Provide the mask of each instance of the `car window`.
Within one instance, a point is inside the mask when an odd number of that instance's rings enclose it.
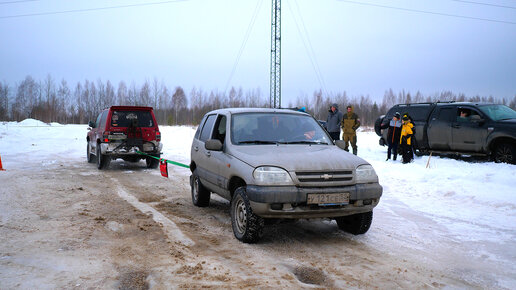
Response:
[[[410,105],[412,106],[408,106],[405,108],[400,108],[401,110],[401,115],[408,113],[412,120],[417,121],[426,121],[428,117],[428,115],[432,107],[428,105]]]
[[[484,106],[480,107],[480,110],[489,116],[489,118],[490,118],[495,121],[512,119],[516,119],[516,111],[504,105],[487,105],[489,106]]]
[[[100,124],[100,128],[103,129],[104,129],[106,125],[106,121],[108,113],[107,109],[106,111],[104,111],[101,115]]]
[[[101,120],[102,114],[103,113],[100,113],[97,118],[96,121],[95,128],[99,128]]]
[[[196,132],[194,136],[195,139],[199,139],[202,126],[205,122],[206,118],[206,115],[201,121],[198,127],[197,128]]]
[[[220,140],[222,144],[224,144],[226,133],[226,116],[224,115],[219,115],[215,124],[216,131],[215,129],[213,132],[212,139],[216,139]]]
[[[459,107],[456,114],[456,121],[461,123],[476,122],[481,119],[479,112],[473,109],[469,108]]]
[[[451,122],[455,117],[455,108],[449,107],[445,107],[447,108],[441,108],[438,113],[437,118],[437,119],[442,121]]]
[[[310,116],[306,115],[279,113],[241,113],[232,115],[231,130],[231,142],[236,145],[255,144],[274,144],[279,143],[290,144],[303,143],[326,144],[332,144],[329,137],[317,122],[317,121]]]
[[[154,124],[152,116],[151,111],[133,111],[117,110],[112,112],[111,122],[111,126],[116,127],[154,127]]]
[[[216,119],[216,115],[212,115],[208,116],[203,127],[201,131],[200,137],[200,141],[206,142],[211,136],[212,129],[215,121]]]

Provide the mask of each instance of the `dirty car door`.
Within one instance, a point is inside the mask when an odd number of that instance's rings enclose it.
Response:
[[[205,148],[205,142],[211,138],[213,130],[217,115],[214,114],[207,117],[200,133],[199,139],[194,141],[192,148],[192,153],[197,165],[196,169],[198,175],[205,186],[212,189],[216,186],[217,182],[217,167],[212,161],[211,154],[213,153]]]
[[[468,118],[463,121],[457,121],[453,122],[452,127],[452,138],[451,149],[456,151],[465,152],[478,152],[482,151],[482,147],[487,137],[487,129],[485,124],[479,120],[483,119],[479,112],[473,109],[469,108],[459,108],[459,111],[468,111]]]
[[[430,119],[427,131],[428,138],[428,142],[430,149],[443,150],[449,150],[450,143],[452,139],[451,134],[451,124],[452,120],[455,116],[455,107],[444,107],[442,108],[437,108],[432,115]]]

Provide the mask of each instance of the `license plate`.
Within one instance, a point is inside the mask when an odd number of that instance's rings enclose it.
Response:
[[[350,195],[347,191],[346,193],[342,193],[322,194],[308,194],[307,197],[307,204],[329,205],[336,205],[349,204],[349,197]]]
[[[111,140],[122,140],[127,138],[127,136],[123,134],[118,134],[114,135],[110,135],[107,137]]]

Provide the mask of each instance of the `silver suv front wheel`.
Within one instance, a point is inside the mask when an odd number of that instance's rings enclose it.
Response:
[[[235,237],[239,240],[246,243],[255,243],[261,238],[264,226],[264,219],[254,214],[250,206],[245,187],[239,187],[235,192],[231,202],[231,210],[230,208],[232,226]]]

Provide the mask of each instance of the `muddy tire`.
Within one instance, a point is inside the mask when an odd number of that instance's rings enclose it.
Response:
[[[211,195],[210,191],[203,186],[199,178],[196,174],[196,171],[193,172],[191,183],[191,191],[192,201],[195,206],[202,207],[206,207],[209,205],[210,199],[210,195]]]
[[[157,168],[159,164],[159,160],[150,157],[146,157],[146,167],[148,168],[155,169]],[[159,154],[158,156],[152,155],[159,158]]]
[[[247,196],[245,187],[238,187],[236,190],[232,199],[230,208],[231,220],[233,231],[236,238],[245,243],[256,243],[262,236],[264,225],[264,219],[254,214],[250,206],[249,200]]]
[[[89,163],[93,163],[95,160],[94,156],[95,155],[91,154],[91,146],[88,140],[87,143],[87,150],[86,155],[88,164]]]
[[[364,213],[356,214],[348,216],[336,218],[336,221],[338,225],[339,229],[345,231],[354,235],[358,235],[366,233],[369,229],[372,222],[373,215],[372,211]]]
[[[500,143],[495,149],[493,153],[493,158],[496,163],[503,163],[516,164],[516,150],[515,145],[507,143]]]
[[[96,152],[97,166],[97,167],[99,170],[106,169],[109,167],[110,161],[110,157],[107,155],[102,154],[100,148],[100,144],[97,144]]]

